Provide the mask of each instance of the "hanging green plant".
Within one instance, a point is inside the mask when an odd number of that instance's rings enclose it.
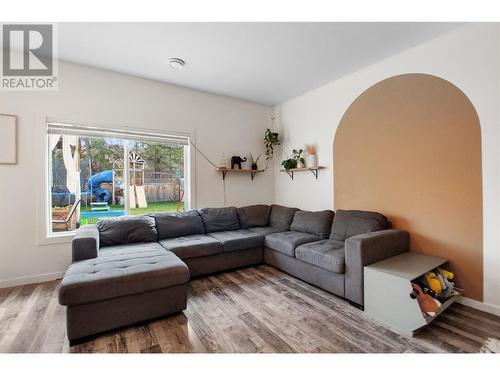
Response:
[[[275,147],[281,144],[279,138],[279,133],[277,132],[272,132],[269,128],[265,130],[264,142],[266,150],[265,154],[266,156],[266,162],[268,162],[273,156]]]

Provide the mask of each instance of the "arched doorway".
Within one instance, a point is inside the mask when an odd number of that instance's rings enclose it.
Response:
[[[466,290],[466,296],[479,300],[483,299],[483,252],[481,134],[478,116],[472,104],[462,91],[449,82],[438,77],[424,74],[406,74],[389,78],[374,85],[360,95],[345,112],[336,133],[334,143],[334,208],[373,210],[386,214],[396,228],[408,230],[411,235],[411,250],[444,257],[450,259],[457,273],[457,284]]]

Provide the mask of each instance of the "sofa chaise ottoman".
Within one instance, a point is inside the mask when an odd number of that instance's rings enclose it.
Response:
[[[79,339],[113,329],[179,312],[186,308],[187,298],[187,284],[190,278],[189,269],[177,256],[161,247],[157,242],[138,243],[115,245],[99,248],[99,234],[95,226],[94,243],[88,240],[91,234],[88,228],[86,232],[86,252],[100,252],[98,257],[76,262],[70,265],[60,285],[59,294],[59,303],[67,307],[66,316],[68,338],[72,344]]]

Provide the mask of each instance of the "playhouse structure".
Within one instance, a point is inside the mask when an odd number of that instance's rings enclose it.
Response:
[[[130,208],[147,208],[147,203],[144,186],[145,182],[145,160],[135,151],[131,151],[129,154],[129,171],[130,177],[129,204]],[[117,180],[116,176],[123,176],[124,172],[124,164],[123,159],[119,159],[114,162],[114,170],[113,187]],[[111,195],[114,202],[115,200],[115,195]]]

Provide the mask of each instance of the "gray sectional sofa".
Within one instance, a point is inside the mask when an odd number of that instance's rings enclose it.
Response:
[[[181,311],[186,307],[186,286],[190,278],[241,267],[266,263],[303,280],[347,299],[357,305],[363,305],[363,267],[409,250],[408,232],[391,229],[387,217],[375,212],[339,210],[335,212],[328,210],[313,212],[276,205],[254,205],[245,207],[207,208],[180,213],[162,213],[144,216],[124,217],[102,220],[98,224],[81,227],[72,242],[73,260],[60,285],[59,302],[67,307],[67,332],[70,340],[75,340],[111,329]]]

